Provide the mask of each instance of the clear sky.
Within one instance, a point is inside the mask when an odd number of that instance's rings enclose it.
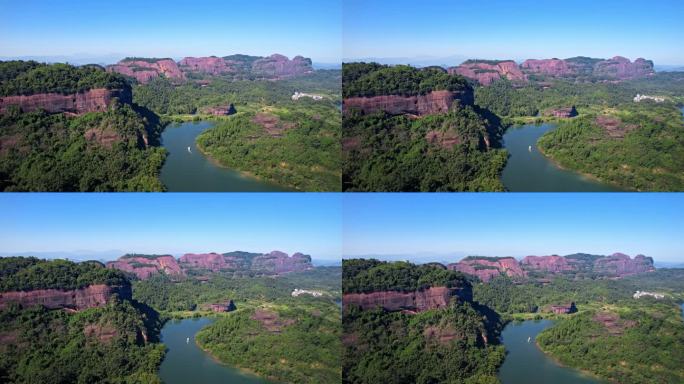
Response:
[[[643,1],[621,0],[569,0],[563,1],[519,0],[424,0],[419,2],[410,0],[345,0],[343,12],[343,56],[346,61],[361,58],[407,58],[427,56],[438,57],[460,56],[488,59],[567,58],[579,55],[604,58],[620,55],[633,59],[640,57],[654,60],[656,64],[667,65],[684,64],[684,0],[655,0]]]
[[[602,254],[621,252],[634,256],[639,253],[654,257],[655,261],[684,262],[684,243],[682,239],[682,218],[684,214],[684,194],[678,193],[526,193],[461,193],[445,194],[424,193],[420,194],[344,194],[343,253],[344,257],[364,255],[460,254],[449,261],[455,261],[466,255],[523,257],[529,255],[569,254],[579,252]]]
[[[0,56],[52,56],[59,55],[104,56],[111,55],[155,57],[205,56],[212,55],[223,56],[236,53],[263,55],[279,53],[292,57],[298,55],[312,58],[314,62],[329,63],[339,62],[341,57],[341,0],[312,1],[308,0],[251,0],[247,1],[213,0],[182,1],[178,0],[127,0],[105,1],[79,0],[58,1],[48,0],[1,0],[0,5]]]
[[[298,251],[310,255],[315,259],[341,259],[341,198],[338,194],[260,193],[204,193],[174,194],[88,193],[82,194],[21,193],[0,195],[0,210],[3,214],[0,223],[0,253],[90,250],[94,251],[119,250],[125,252],[182,254],[188,252],[227,252],[237,250],[260,252],[280,250],[291,254]]]

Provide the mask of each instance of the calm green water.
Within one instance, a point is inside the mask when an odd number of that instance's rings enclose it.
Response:
[[[510,156],[502,175],[502,182],[509,191],[518,192],[534,192],[538,191],[551,192],[587,192],[620,191],[616,188],[590,179],[571,171],[560,169],[540,153],[536,147],[537,140],[546,132],[556,128],[556,124],[546,124],[536,125],[530,124],[528,125],[509,127],[503,138],[505,147],[509,152]]]
[[[536,335],[553,324],[549,319],[539,321],[525,321],[521,323],[509,323],[502,332],[502,339],[507,351],[507,355],[498,375],[503,384],[531,384],[542,383],[565,384],[599,384],[597,380],[584,376],[576,370],[559,365],[544,355],[535,344]],[[531,337],[531,342],[527,342],[528,337]]]
[[[220,167],[211,162],[197,149],[195,140],[198,135],[213,125],[209,122],[188,122],[168,126],[162,134],[162,143],[169,153],[161,172],[161,179],[170,192],[220,192],[241,191],[245,192],[252,191],[257,192],[288,191],[284,187],[247,177],[236,171]]]
[[[199,330],[212,322],[212,320],[205,318],[168,321],[161,332],[162,341],[168,349],[164,360],[160,368],[159,375],[165,384],[187,384],[206,383],[211,384],[220,383],[243,384],[268,384],[269,382],[253,376],[246,375],[236,369],[219,364],[197,346],[194,341],[194,336]],[[185,343],[187,338],[190,338],[189,343]]]

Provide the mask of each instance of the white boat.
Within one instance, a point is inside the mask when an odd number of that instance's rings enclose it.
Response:
[[[193,153],[191,151],[191,149],[188,145],[187,149],[189,153]]]
[[[531,152],[531,146],[528,146],[528,151]]]
[[[531,337],[528,337],[528,338],[527,342],[530,343],[531,339]]]
[[[189,338],[190,337],[186,338],[186,344],[189,344]]]

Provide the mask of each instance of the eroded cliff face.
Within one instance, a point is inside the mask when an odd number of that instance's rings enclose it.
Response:
[[[185,57],[179,62],[180,70],[185,71],[203,73],[213,75],[219,75],[236,72],[236,70],[233,66],[233,62],[220,57]]]
[[[570,65],[564,60],[557,59],[553,59],[544,59],[540,60],[532,59],[527,60],[521,64],[521,67],[525,72],[548,75],[558,77],[577,76],[579,73],[574,67]]]
[[[181,71],[175,61],[171,59],[145,60],[137,60],[123,59],[118,64],[107,66],[107,71],[120,73],[127,76],[133,77],[139,82],[143,84],[147,83],[152,79],[163,75],[168,78],[175,79],[184,79],[185,75]]]
[[[486,86],[501,78],[506,78],[513,82],[523,83],[527,82],[527,77],[513,60],[508,61],[502,61],[495,64],[484,62],[473,61],[464,63],[456,67],[448,68],[448,74],[458,74],[470,79],[478,81],[481,85]]]
[[[64,112],[76,114],[82,114],[90,112],[99,112],[106,111],[113,100],[116,99],[123,103],[132,103],[132,98],[131,89],[111,89],[98,88],[79,93],[66,95],[55,93],[9,96],[0,97],[0,113],[4,113],[12,105],[16,105],[24,112],[29,112],[42,109],[50,113],[60,113]]]
[[[265,77],[274,78],[284,78],[312,73],[313,71],[312,63],[311,59],[305,58],[301,56],[295,56],[291,61],[285,56],[278,54],[274,54],[270,56],[256,60],[252,65],[252,72]]]
[[[235,268],[235,263],[232,263],[230,259],[227,259],[224,255],[215,253],[199,254],[188,253],[180,257],[179,261],[180,261],[182,268],[197,268],[206,269],[217,272],[223,269]]]
[[[408,114],[420,116],[448,112],[454,103],[461,105],[473,105],[474,99],[472,89],[468,88],[461,91],[450,91],[444,90],[431,92],[425,95],[411,96],[406,97],[395,95],[387,95],[371,97],[355,97],[343,99],[343,109],[346,114],[353,109],[359,110],[365,114],[370,114],[379,111],[383,111],[393,115]]]
[[[525,73],[546,75],[554,77],[574,77],[582,75],[591,75],[601,79],[623,80],[646,77],[655,73],[653,66],[653,62],[642,58],[637,59],[632,63],[629,59],[619,56],[607,60],[584,58],[583,60],[569,59],[563,60],[555,59],[533,60],[527,60],[520,66]]]
[[[117,261],[107,262],[107,268],[113,268],[128,272],[134,273],[139,279],[146,279],[155,274],[162,273],[162,272],[168,275],[182,275],[183,273],[179,265],[174,257],[170,255],[165,255],[161,256],[157,256],[152,258],[148,257],[129,257],[125,256],[120,258]]]
[[[629,59],[619,56],[617,56],[610,59],[603,61],[597,63],[594,68],[594,75],[621,80],[628,79],[640,78],[652,75],[655,73],[652,61],[648,61],[642,58],[637,59],[632,63]]]
[[[492,279],[501,275],[505,275],[512,278],[523,278],[527,277],[527,273],[521,268],[517,260],[512,257],[494,259],[492,258],[487,259],[479,258],[466,258],[457,263],[449,264],[446,268],[476,276],[485,283]]]
[[[26,291],[22,291],[0,292],[0,309],[5,307],[11,303],[17,303],[24,307],[28,307],[40,305],[50,309],[60,309],[81,310],[94,307],[104,306],[115,293],[121,298],[130,300],[132,296],[130,286],[112,286],[101,284],[87,286],[81,289],[71,290],[45,289]]]
[[[379,307],[388,311],[399,311],[403,310],[417,312],[447,307],[452,299],[464,301],[472,301],[472,291],[469,285],[465,287],[431,287],[426,289],[411,292],[389,291],[380,291],[368,293],[348,293],[343,295],[343,308],[347,308],[350,305],[355,305],[360,307],[364,310],[374,309]]]
[[[287,253],[279,251],[272,251],[272,252],[254,257],[252,261],[252,268],[253,270],[270,272],[278,274],[292,272],[304,271],[313,268],[311,261],[311,257],[298,252],[289,257]]]
[[[556,255],[550,256],[527,256],[520,262],[526,270],[533,270],[546,272],[557,273],[574,270],[573,266],[566,258]]]
[[[595,272],[618,276],[618,277],[641,273],[654,271],[653,260],[652,258],[641,255],[637,255],[632,260],[629,256],[622,253],[615,253],[615,254],[602,258],[597,259],[594,263],[594,268]]]

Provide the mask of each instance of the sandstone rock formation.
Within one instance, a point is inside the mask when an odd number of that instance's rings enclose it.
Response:
[[[521,66],[522,70],[528,74],[546,75],[551,77],[570,78],[580,76],[592,76],[598,79],[603,79],[622,80],[646,77],[654,74],[653,62],[642,58],[636,59],[633,63],[627,58],[617,56],[607,60],[579,57],[562,60],[557,59],[531,60],[526,60]]]
[[[492,82],[501,78],[506,78],[513,82],[523,83],[527,82],[527,77],[513,60],[501,61],[487,61],[469,60],[456,67],[448,68],[448,74],[458,74],[470,79],[478,81],[482,86],[489,86]]]
[[[291,61],[285,56],[278,54],[274,54],[270,56],[253,61],[252,70],[254,73],[265,77],[284,78],[306,74],[313,72],[312,60],[301,56],[295,56]]]
[[[174,257],[170,255],[127,255],[116,260],[107,263],[107,268],[115,268],[127,272],[134,273],[139,279],[146,279],[155,274],[162,273],[169,275],[181,275],[183,272]]]
[[[646,272],[650,272],[655,270],[652,258],[641,255],[637,255],[632,260],[629,256],[622,253],[615,253],[611,255],[603,258],[597,259],[594,264],[594,268],[595,272],[617,276],[623,276]]]
[[[571,255],[563,257],[557,255],[547,256],[527,256],[520,262],[525,270],[546,273],[591,273],[611,277],[620,277],[628,275],[653,271],[655,270],[652,258],[642,255],[638,255],[632,259],[627,255],[620,253],[616,253],[609,256],[586,255],[590,257],[580,258],[574,257]]]
[[[652,75],[655,73],[652,61],[641,58],[636,59],[632,64],[629,59],[619,56],[614,57],[597,63],[594,68],[594,75],[597,76],[621,80],[628,79],[640,78]]]
[[[212,56],[210,57],[184,57],[179,63],[180,69],[185,72],[195,72],[213,75],[219,75],[236,72],[236,68],[233,67],[233,62],[219,57]]]
[[[405,310],[419,312],[432,309],[443,308],[447,306],[452,298],[463,301],[472,301],[472,291],[469,285],[466,287],[431,287],[426,289],[411,292],[389,291],[382,291],[367,293],[348,293],[343,295],[343,307],[354,305],[358,306],[365,310],[372,309],[379,307],[389,311],[396,311]]]
[[[493,278],[503,275],[513,278],[523,278],[528,275],[520,266],[516,259],[512,257],[467,257],[457,263],[452,263],[447,266],[448,269],[458,271],[478,277],[484,282],[487,282]]]
[[[180,257],[179,260],[183,268],[197,268],[206,269],[217,272],[223,269],[234,268],[234,264],[230,262],[221,254],[214,253],[198,254],[189,253]]]
[[[235,114],[237,112],[233,104],[232,103],[226,106],[219,106],[207,108],[204,112],[205,113],[217,116],[226,116]]]
[[[107,71],[120,73],[127,76],[133,77],[139,82],[143,84],[147,83],[152,79],[163,75],[168,78],[175,79],[184,79],[185,75],[181,71],[175,61],[171,59],[145,59],[127,58],[114,65],[107,66]]]
[[[353,109],[359,110],[365,114],[370,114],[379,111],[384,111],[392,115],[409,114],[421,116],[425,115],[448,112],[451,107],[455,102],[461,105],[472,105],[474,102],[473,92],[471,88],[467,88],[459,92],[443,90],[431,92],[425,95],[411,96],[406,97],[394,95],[387,95],[371,97],[354,97],[343,99],[343,110],[346,113]]]
[[[106,305],[110,298],[116,293],[121,298],[130,300],[132,296],[130,286],[111,286],[103,284],[97,284],[88,286],[84,288],[72,290],[45,289],[26,291],[20,291],[0,292],[0,309],[4,308],[10,303],[17,303],[25,307],[41,305],[49,309],[64,309],[79,310]]]
[[[539,60],[531,59],[527,60],[521,64],[521,68],[526,72],[547,75],[555,77],[561,77],[574,76],[578,74],[574,67],[570,65],[565,60],[555,59],[547,59]]]
[[[571,118],[577,116],[578,114],[577,110],[576,110],[575,106],[571,106],[573,107],[561,108],[551,109],[544,111],[543,115],[548,116],[552,116],[560,118]]]
[[[287,253],[277,251],[272,251],[272,252],[254,257],[252,261],[252,268],[253,270],[270,272],[278,274],[292,272],[304,271],[313,268],[311,261],[311,257],[298,252],[289,257]]]
[[[131,103],[132,99],[131,88],[108,90],[110,89],[99,88],[89,90],[85,92],[66,95],[55,93],[9,96],[0,97],[0,113],[4,113],[11,105],[17,105],[24,113],[41,109],[51,113],[59,113],[66,112],[76,114],[81,114],[91,112],[99,112],[106,111],[111,102],[116,98],[123,103]]]
[[[550,256],[526,256],[521,262],[522,266],[527,270],[543,271],[544,272],[557,273],[574,270],[573,266],[566,258],[556,255]]]

